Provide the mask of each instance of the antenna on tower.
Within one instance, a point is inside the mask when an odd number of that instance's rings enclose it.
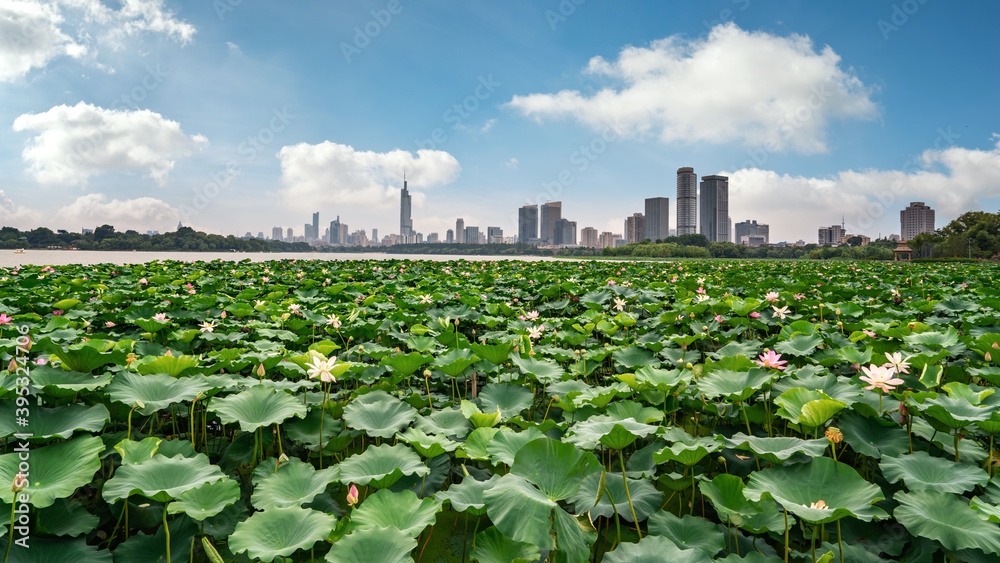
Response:
[[[842,229],[846,230],[846,220],[845,222],[846,215],[844,214],[842,214]]]

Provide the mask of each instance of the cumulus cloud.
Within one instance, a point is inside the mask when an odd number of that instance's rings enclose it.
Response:
[[[2,218],[0,218],[0,225],[5,226],[11,226],[19,228],[32,228],[36,226],[41,217],[41,214],[24,206],[16,205],[12,199],[2,190],[0,190],[0,213],[2,213]]]
[[[841,58],[829,45],[817,50],[808,37],[794,34],[783,38],[763,32],[748,32],[731,23],[714,27],[706,38],[688,40],[676,35],[652,42],[648,47],[625,47],[614,62],[595,56],[585,69],[586,74],[614,83],[590,95],[574,90],[516,96],[507,104],[524,115],[537,119],[571,117],[599,131],[610,131],[625,138],[658,138],[664,142],[700,142],[719,143],[738,142],[751,146],[766,146],[771,151],[825,152],[826,129],[833,119],[874,119],[880,112],[871,98],[872,89],[861,82],[850,68],[842,68]]]
[[[803,239],[814,243],[818,227],[846,222],[848,231],[873,236],[899,233],[899,210],[913,201],[923,201],[936,210],[936,228],[967,211],[980,208],[981,199],[997,196],[997,188],[1000,184],[1000,138],[994,137],[997,144],[988,150],[954,147],[926,150],[900,170],[847,170],[827,178],[794,176],[753,168],[745,168],[730,174],[730,209],[734,224],[748,218],[771,224],[771,241]],[[804,209],[815,210],[804,214]]]
[[[23,77],[33,68],[42,68],[52,59],[61,55],[81,58],[86,52],[88,48],[75,42],[59,29],[64,20],[56,6],[33,0],[20,0],[0,2],[0,51],[0,81],[11,81]]]
[[[110,224],[120,231],[134,229],[143,232],[147,230],[158,230],[162,231],[173,230],[180,218],[180,212],[163,201],[155,198],[145,197],[130,199],[110,199],[105,195],[98,192],[78,197],[74,202],[62,207],[55,212],[52,222],[62,228],[77,231],[82,228],[92,228],[104,224]]]
[[[162,34],[182,44],[190,43],[197,30],[194,26],[177,18],[174,13],[164,7],[164,0],[121,0],[121,7],[116,11],[99,0],[7,0],[0,3],[0,65],[0,81],[12,81],[23,77],[33,68],[43,68],[53,59],[61,55],[77,58],[96,55],[96,45],[90,43],[93,38],[116,49],[121,48],[125,39],[143,33]],[[66,30],[79,37],[80,43],[71,39]]]
[[[519,165],[519,162],[517,158],[512,158],[505,162],[505,167],[513,169],[517,169]]]
[[[278,154],[282,171],[283,193],[286,202],[296,207],[323,205],[363,205],[369,207],[389,207],[398,203],[404,169],[410,188],[424,188],[451,183],[459,176],[461,168],[457,160],[448,152],[433,150],[418,150],[415,157],[411,152],[398,149],[383,153],[356,150],[351,146],[325,141],[315,145],[304,143],[283,147]],[[423,194],[413,194],[415,206],[420,204]]]
[[[161,186],[165,184],[169,171],[174,167],[176,159],[190,154],[206,145],[208,140],[202,135],[189,136],[182,132],[179,124],[149,110],[111,110],[80,102],[75,106],[60,105],[40,114],[24,114],[15,119],[13,126],[14,131],[30,131],[37,134],[26,143],[22,156],[34,178],[41,183],[75,185],[85,184],[90,176],[115,171],[137,171],[145,173]]]

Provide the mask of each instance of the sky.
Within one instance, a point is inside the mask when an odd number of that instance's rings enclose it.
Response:
[[[750,219],[770,225],[771,241],[816,240],[817,228],[845,222],[848,232],[877,237],[899,232],[899,211],[915,200],[935,208],[938,228],[967,210],[1000,210],[1000,32],[1000,2],[924,0],[849,2],[790,0],[507,0],[503,2],[424,0],[254,2],[241,0],[3,0],[0,12],[0,224],[26,229],[40,226],[77,231],[107,223],[121,229],[173,231],[178,222],[211,233],[243,235],[291,227],[298,236],[317,210],[324,226],[337,216],[353,230],[378,228],[380,236],[399,231],[399,196],[404,170],[412,196],[414,230],[444,234],[460,216],[468,225],[501,227],[508,236],[516,235],[518,206],[562,200],[563,216],[583,226],[622,234],[624,217],[643,210],[647,197],[670,197],[671,228],[676,227],[676,169],[691,166],[698,175],[729,175],[732,222]]]

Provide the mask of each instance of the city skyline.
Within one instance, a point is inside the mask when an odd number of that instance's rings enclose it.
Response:
[[[617,4],[514,0],[508,3],[454,7],[379,1],[277,5],[162,0],[141,11],[83,3],[25,0],[0,7],[0,27],[51,30],[34,41],[0,43],[0,208],[8,226],[78,230],[108,223],[123,229],[168,231],[179,222],[207,232],[239,235],[281,226],[323,235],[308,214],[318,209],[325,220],[338,215],[353,228],[395,233],[405,169],[413,232],[445,234],[460,216],[470,225],[517,233],[519,207],[561,200],[566,221],[621,235],[624,219],[658,196],[680,206],[674,170],[689,166],[701,176],[728,176],[731,219],[750,217],[769,225],[771,240],[814,239],[817,227],[844,216],[848,233],[897,233],[897,215],[911,202],[932,202],[938,227],[968,210],[1000,208],[1000,139],[994,99],[1000,77],[989,72],[1000,42],[990,26],[1000,15],[999,5],[915,3],[905,11],[877,3],[840,5],[714,0]],[[976,75],[977,88],[953,88]]]

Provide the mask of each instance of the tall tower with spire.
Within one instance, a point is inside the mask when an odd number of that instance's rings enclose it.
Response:
[[[404,184],[401,192],[400,209],[400,236],[412,236],[413,230],[411,212],[411,197],[408,191],[404,170],[403,179],[404,177]]]

